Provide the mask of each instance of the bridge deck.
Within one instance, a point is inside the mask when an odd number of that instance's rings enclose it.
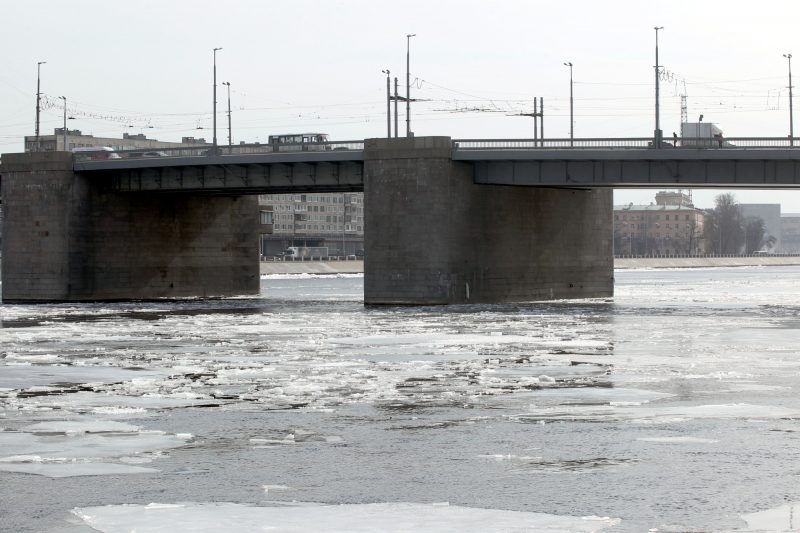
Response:
[[[659,187],[788,188],[800,187],[800,140],[785,138],[731,138],[721,142],[704,139],[680,139],[656,149],[649,138],[620,138],[616,139],[470,139],[453,141],[452,160],[473,165],[475,183],[503,185],[594,188]],[[143,157],[140,151],[119,151],[113,160],[75,160],[74,172],[109,176],[113,189],[122,191],[175,190],[239,193],[249,192],[354,191],[363,189],[364,141],[317,144],[303,149],[280,146],[256,145],[220,147],[215,151],[198,148],[159,151],[156,157]]]

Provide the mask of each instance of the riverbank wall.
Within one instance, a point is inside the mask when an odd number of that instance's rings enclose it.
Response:
[[[755,266],[785,266],[800,265],[800,256],[751,256],[747,257],[720,257],[650,258],[614,258],[614,269],[692,268],[736,267]],[[273,261],[261,263],[261,275],[310,274],[352,274],[363,273],[363,260],[351,260],[347,261]]]
[[[665,268],[699,268],[722,267],[769,266],[785,266],[800,265],[800,256],[746,256],[744,257],[688,257],[678,258],[654,257],[642,258],[615,258],[614,265],[615,269]]]

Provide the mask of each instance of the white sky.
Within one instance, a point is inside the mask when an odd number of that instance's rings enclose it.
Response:
[[[104,137],[139,132],[160,140],[179,141],[182,136],[212,137],[212,48],[223,47],[217,54],[218,104],[218,141],[227,142],[226,93],[222,81],[230,81],[234,143],[265,141],[270,134],[306,131],[326,132],[334,141],[385,136],[385,68],[397,75],[404,95],[406,34],[417,33],[411,41],[411,77],[423,80],[412,88],[412,97],[428,100],[412,105],[412,129],[416,135],[446,135],[456,138],[532,138],[533,119],[512,114],[532,111],[533,97],[544,97],[546,137],[569,136],[569,71],[563,62],[574,62],[575,137],[645,137],[654,130],[654,26],[659,25],[659,60],[675,81],[662,83],[661,124],[667,137],[680,126],[680,93],[687,87],[689,119],[717,123],[727,136],[788,136],[788,62],[781,54],[794,52],[800,60],[800,3],[796,0],[597,1],[357,0],[302,1],[232,0],[225,2],[170,0],[105,1],[5,0],[3,33],[4,67],[0,73],[0,152],[22,152],[22,136],[34,134],[37,61],[42,61],[41,90],[46,97],[40,131],[47,135],[62,124],[61,94],[68,99],[69,128]],[[783,212],[800,212],[800,191],[737,191],[739,202],[783,203]],[[651,202],[655,191],[617,191],[616,202]],[[695,192],[696,205],[711,206],[718,191]],[[401,133],[406,127],[401,106]]]

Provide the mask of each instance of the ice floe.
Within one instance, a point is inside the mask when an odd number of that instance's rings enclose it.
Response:
[[[767,532],[795,532],[800,531],[800,502],[792,502],[770,509],[742,515],[742,518],[747,524],[748,531]]]
[[[137,462],[141,463],[167,450],[183,446],[193,437],[188,434],[169,434],[161,431],[143,430],[137,426],[114,421],[89,419],[66,421],[46,421],[27,426],[18,431],[0,431],[0,471],[21,472],[56,477],[115,474],[150,473],[159,470],[131,465]],[[110,462],[116,460],[123,464]]]
[[[139,533],[174,532],[213,533],[221,531],[263,531],[378,532],[402,532],[417,531],[429,533],[480,533],[536,531],[540,533],[595,532],[620,524],[620,519],[594,516],[576,517],[527,512],[462,507],[443,504],[385,503],[342,505],[299,504],[268,506],[250,506],[232,503],[186,503],[182,504],[120,505],[78,508],[72,512],[91,527],[104,533],[118,533],[135,531]]]

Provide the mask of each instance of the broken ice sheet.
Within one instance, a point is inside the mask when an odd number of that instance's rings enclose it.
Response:
[[[136,462],[132,457],[139,458],[184,445],[192,436],[187,434],[168,434],[164,432],[143,430],[137,426],[113,421],[88,419],[77,419],[70,421],[53,421],[34,424],[17,431],[0,431],[0,471],[21,472],[56,477],[88,475],[145,473],[159,470],[126,464],[116,464],[113,460],[129,463]]]
[[[104,533],[182,531],[190,531],[198,533],[224,531],[261,531],[265,530],[300,531],[392,532],[423,531],[429,533],[471,532],[482,533],[517,531],[556,532],[594,532],[619,524],[620,519],[592,516],[582,517],[562,516],[539,513],[462,507],[445,504],[387,503],[340,505],[296,504],[259,507],[230,503],[185,503],[179,504],[122,505],[78,508],[71,511],[89,526]]]

